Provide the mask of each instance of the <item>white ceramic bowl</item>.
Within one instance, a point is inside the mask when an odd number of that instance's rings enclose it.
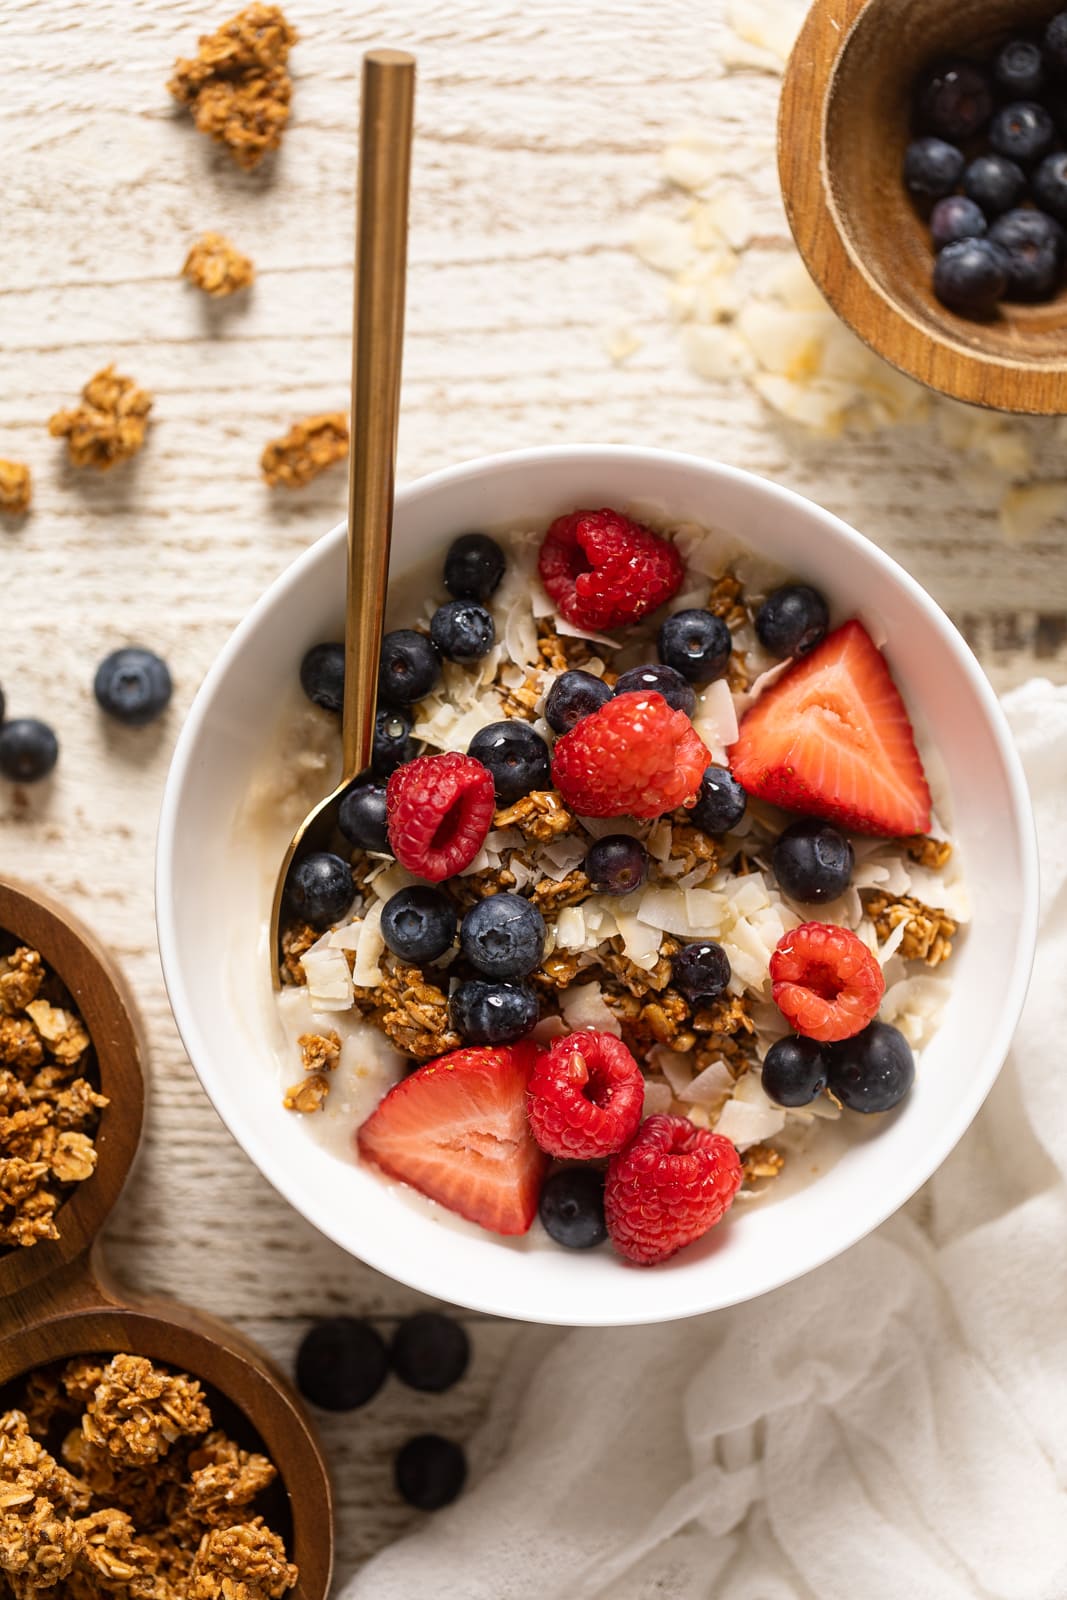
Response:
[[[361,1260],[422,1291],[481,1311],[548,1323],[611,1325],[671,1320],[750,1299],[808,1271],[856,1242],[903,1204],[937,1168],[969,1125],[999,1072],[1021,1009],[1032,960],[1037,906],[1036,849],[1025,782],[998,704],[973,657],[944,614],[904,571],[844,523],[784,488],[724,465],[652,450],[576,447],[529,450],[456,467],[417,481],[396,498],[394,571],[472,528],[548,520],[577,505],[659,502],[668,514],[722,528],[826,590],[838,616],[872,608],[884,619],[893,671],[944,764],[954,801],[954,823],[973,897],[974,919],[954,961],[952,996],[914,1091],[898,1113],[789,1198],[736,1208],[728,1223],[666,1265],[650,1270],[631,1268],[606,1249],[591,1255],[515,1244],[471,1227],[439,1222],[368,1170],[327,1155],[280,1105],[271,1053],[275,1027],[266,1002],[243,1015],[235,995],[263,993],[265,945],[255,924],[265,891],[232,845],[233,822],[307,646],[337,630],[343,574],[343,528],[337,527],[288,567],[240,625],[209,673],[181,733],[164,797],[156,867],[158,932],[165,976],[178,1027],[202,1082],[230,1131],[272,1184],[315,1226]]]

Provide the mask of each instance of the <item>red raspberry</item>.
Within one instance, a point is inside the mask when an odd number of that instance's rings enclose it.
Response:
[[[593,1159],[611,1154],[626,1145],[639,1127],[644,1102],[644,1080],[636,1060],[620,1039],[609,1033],[583,1031],[556,1040],[538,1060],[528,1086],[527,1113],[534,1137],[543,1151],[560,1159]]]
[[[876,958],[853,931],[837,925],[807,922],[783,936],[770,960],[773,999],[798,1034],[824,1042],[835,1042],[855,1036],[876,1016],[885,988],[885,980]]]
[[[608,1232],[620,1253],[637,1264],[650,1265],[666,1260],[678,1250],[704,1236],[727,1212],[742,1181],[742,1168],[735,1146],[725,1137],[696,1127],[684,1118],[655,1114],[645,1120],[633,1141],[609,1162],[605,1194],[605,1212]]]
[[[594,630],[613,629],[635,622],[669,600],[681,588],[685,566],[675,545],[609,508],[598,511],[582,510],[557,518],[548,529],[539,555],[539,571],[546,590],[560,614],[574,625]]]
[[[387,782],[387,822],[390,847],[399,863],[428,882],[438,882],[463,870],[476,857],[491,827],[495,808],[494,781],[485,767],[470,756],[454,753],[421,756],[395,770]]]
[[[552,760],[552,777],[566,805],[579,816],[653,818],[694,801],[712,757],[684,712],[672,710],[660,694],[648,691],[625,692],[584,718],[556,742]]]

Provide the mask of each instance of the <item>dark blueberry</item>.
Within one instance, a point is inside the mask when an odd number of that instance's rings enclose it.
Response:
[[[791,1035],[774,1042],[768,1051],[762,1068],[762,1086],[772,1101],[786,1107],[799,1107],[808,1105],[826,1088],[828,1064],[822,1045],[813,1039]]]
[[[854,849],[844,834],[827,822],[812,817],[798,821],[787,828],[776,841],[772,855],[773,868],[781,888],[787,896],[803,904],[820,904],[836,899],[850,885],[854,863]]]
[[[296,1380],[301,1393],[316,1406],[329,1411],[349,1411],[367,1404],[381,1389],[388,1372],[388,1358],[384,1339],[369,1322],[339,1315],[315,1324],[301,1342],[296,1359]]]
[[[993,94],[986,71],[974,63],[964,60],[951,60],[936,65],[920,82],[917,99],[917,112],[922,125],[931,132],[949,140],[966,140],[979,131],[989,119],[993,109]]]
[[[1057,222],[1042,212],[1029,209],[1018,209],[1009,212],[997,220],[991,228],[989,237],[1000,249],[1004,257],[1008,280],[1005,297],[1016,301],[1039,302],[1052,298],[1059,284],[1063,268],[1065,240],[1063,230]]]
[[[696,695],[693,686],[678,672],[670,666],[657,664],[630,669],[619,676],[615,685],[615,695],[636,691],[653,692],[660,694],[672,708],[691,716],[696,704]]]
[[[939,250],[960,239],[981,236],[987,231],[987,222],[983,210],[974,200],[956,195],[951,195],[937,202],[931,214],[930,221],[931,236],[935,249]]]
[[[1032,100],[1038,97],[1044,85],[1045,74],[1042,52],[1038,44],[1026,39],[1015,39],[1005,44],[997,56],[994,65],[994,74],[998,87],[1014,100]]]
[[[457,917],[454,905],[440,890],[427,886],[416,885],[399,890],[386,903],[381,914],[381,935],[389,949],[402,960],[416,965],[435,960],[450,948],[455,938]]]
[[[396,705],[411,705],[427,695],[437,682],[440,670],[440,659],[429,638],[413,629],[400,629],[385,634],[382,641],[379,677],[379,693],[384,702]]]
[[[0,688],[0,723],[2,723],[4,718],[6,707],[6,700],[2,688]]]
[[[495,628],[492,616],[482,605],[468,599],[455,599],[440,606],[435,612],[430,623],[431,641],[440,654],[453,661],[466,664],[482,659],[495,643]]]
[[[721,946],[710,940],[686,945],[672,960],[672,982],[685,998],[694,1002],[716,999],[724,992],[731,978],[731,967],[728,957]]]
[[[711,612],[703,609],[689,609],[677,613],[665,619],[659,630],[658,647],[661,660],[693,684],[703,685],[721,678],[727,670],[732,649],[732,638],[725,622]]]
[[[414,759],[418,753],[418,743],[410,737],[414,720],[405,709],[381,704],[376,711],[372,761],[372,771],[376,777],[386,778],[400,766]]]
[[[1043,105],[1030,101],[1019,101],[1004,107],[995,114],[989,128],[989,141],[995,151],[1026,167],[1040,160],[1051,148],[1055,135],[1055,129],[1052,117]]]
[[[1067,152],[1060,151],[1047,156],[1033,175],[1032,190],[1034,199],[1041,208],[1062,223],[1067,223]]]
[[[390,1345],[390,1360],[396,1376],[410,1387],[424,1392],[441,1393],[454,1386],[465,1375],[470,1359],[470,1342],[464,1327],[452,1317],[432,1310],[409,1316],[398,1325]]]
[[[689,821],[711,835],[725,834],[735,828],[744,816],[747,805],[747,793],[729,770],[714,765],[707,768],[701,783],[696,803],[689,813]]]
[[[340,920],[351,907],[356,891],[351,867],[343,858],[329,851],[311,852],[292,867],[287,881],[286,892],[290,908],[297,917],[319,930],[323,930]]]
[[[172,690],[172,680],[166,663],[155,653],[139,647],[125,647],[112,652],[99,663],[94,680],[94,695],[102,711],[127,726],[144,726],[160,716],[170,701]]]
[[[964,154],[955,146],[935,137],[926,137],[913,141],[907,148],[904,166],[904,182],[913,196],[923,199],[935,200],[949,194],[956,188],[965,165]]]
[[[338,813],[338,826],[347,841],[361,849],[379,853],[391,853],[386,822],[386,785],[365,781],[356,781],[347,790],[341,801]]]
[[[781,659],[808,654],[825,636],[829,623],[828,607],[822,595],[809,585],[788,585],[780,588],[769,595],[760,608],[755,619],[756,632],[762,645],[770,654]]]
[[[624,834],[614,834],[601,837],[591,845],[584,862],[584,870],[594,892],[612,895],[626,895],[640,888],[646,880],[648,869],[648,857],[645,848],[639,840]]]
[[[554,681],[547,696],[545,707],[545,718],[552,730],[558,734],[569,732],[579,720],[599,709],[612,697],[613,691],[603,680],[587,672],[575,669],[562,672]]]
[[[915,1074],[914,1058],[908,1042],[896,1027],[875,1020],[854,1037],[834,1045],[829,1050],[828,1082],[830,1091],[845,1107],[858,1112],[871,1113],[888,1111],[901,1102],[913,1085]]]
[[[549,789],[551,782],[550,754],[544,739],[526,722],[520,719],[510,719],[488,725],[477,733],[468,747],[468,753],[483,764],[493,776],[497,800],[503,804],[510,804],[534,790]]]
[[[453,1026],[470,1045],[501,1045],[511,1043],[529,1034],[536,1025],[539,1018],[539,1004],[536,992],[528,983],[499,983],[473,979],[460,984],[450,998],[450,1015]]]
[[[560,1169],[548,1177],[542,1189],[539,1205],[540,1220],[546,1231],[555,1242],[569,1249],[590,1249],[602,1243],[607,1236],[604,1208],[605,1177],[603,1172],[588,1166],[573,1166]]]
[[[937,257],[933,280],[935,293],[940,301],[951,309],[972,315],[987,316],[992,314],[1005,294],[1008,282],[1007,265],[1004,255],[996,245],[984,238],[959,241],[946,247]]]
[[[525,978],[539,965],[544,951],[546,932],[544,920],[537,907],[519,895],[499,892],[479,900],[465,913],[460,930],[460,945],[463,953],[478,973],[490,978],[510,980]]]
[[[332,712],[340,712],[342,708],[345,672],[345,646],[340,643],[323,642],[312,646],[303,657],[300,668],[300,681],[304,692],[311,701]]]
[[[1067,76],[1067,11],[1058,14],[1051,20],[1044,35],[1043,46],[1045,60],[1057,75]]]
[[[52,729],[42,721],[31,718],[17,718],[0,725],[0,776],[12,782],[23,784],[33,783],[46,777],[55,768],[59,751],[58,741]]]
[[[461,599],[485,600],[497,589],[507,564],[502,549],[494,540],[483,534],[473,533],[461,536],[454,541],[447,554],[444,567],[445,586],[454,597]]]
[[[962,183],[965,195],[989,218],[997,216],[1017,204],[1025,188],[1026,176],[1018,164],[1004,156],[985,153],[969,163],[964,172]],[[949,197],[942,205],[961,205],[965,203],[957,197]],[[973,237],[985,232],[983,227],[958,237]]]
[[[452,1503],[462,1491],[467,1475],[467,1464],[463,1449],[454,1442],[434,1434],[423,1434],[410,1439],[398,1452],[395,1462],[395,1481],[398,1492],[407,1503],[422,1511],[435,1511]]]

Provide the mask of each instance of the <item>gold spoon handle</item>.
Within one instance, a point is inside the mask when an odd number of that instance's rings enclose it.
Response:
[[[389,567],[401,377],[415,61],[408,53],[383,49],[366,53],[363,64],[355,278],[348,519],[348,568],[345,640],[345,687],[342,724],[343,779],[350,780],[369,766],[372,752],[377,682]]]

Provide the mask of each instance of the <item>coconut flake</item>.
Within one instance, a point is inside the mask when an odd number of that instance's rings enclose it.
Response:
[[[307,951],[300,960],[307,980],[308,995],[313,1009],[317,1011],[342,1011],[350,1008],[354,999],[352,975],[344,951],[329,948],[321,940]]]
[[[562,992],[559,1002],[561,1012],[569,1028],[574,1031],[588,1029],[611,1033],[618,1037],[622,1035],[620,1024],[604,1000],[600,984],[594,981],[570,987]]]
[[[380,958],[386,948],[380,929],[382,906],[380,902],[371,907],[364,919],[352,976],[354,982],[362,987],[374,986],[381,982],[383,976],[379,964]]]
[[[556,947],[562,950],[580,950],[585,947],[587,938],[584,914],[580,906],[564,907],[560,912],[556,924]]]
[[[675,1096],[680,1098],[682,1092],[692,1080],[693,1074],[691,1058],[686,1054],[674,1050],[664,1045],[655,1045],[648,1053],[649,1063],[665,1077]]]
[[[725,1062],[720,1059],[712,1062],[679,1091],[678,1098],[688,1103],[707,1105],[731,1093],[734,1087],[734,1078]]]
[[[731,1099],[726,1102],[715,1129],[741,1149],[774,1137],[786,1124],[786,1111],[772,1102],[766,1094],[758,1076],[750,1073],[740,1080]]]
[[[644,1093],[643,1117],[661,1114],[669,1114],[673,1100],[673,1096],[669,1085],[658,1081],[645,1080]]]
[[[620,642],[607,636],[584,629],[570,622],[562,617],[557,617],[555,624],[556,632],[561,636],[572,637],[595,643],[614,650],[620,648]]]
[[[514,663],[525,666],[534,666],[539,658],[537,631],[528,596],[524,594],[511,608],[506,619],[504,634],[504,647],[509,657]]]

